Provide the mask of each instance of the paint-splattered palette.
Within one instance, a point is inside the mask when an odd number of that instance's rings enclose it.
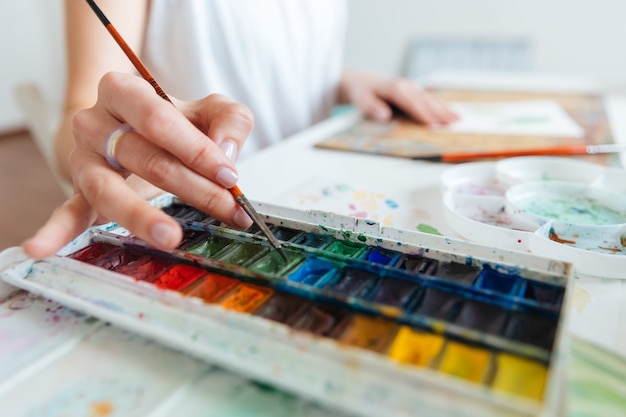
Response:
[[[522,157],[493,162],[483,162],[463,164],[449,169],[443,176],[445,217],[449,225],[462,236],[476,242],[517,250],[526,251],[573,263],[578,273],[594,276],[626,279],[626,171],[618,168],[609,168],[581,160],[555,157]]]
[[[284,262],[268,245],[264,237],[252,230],[241,232],[220,226],[215,220],[167,195],[154,202],[179,220],[186,230],[183,244],[169,253],[156,251],[112,223],[86,232],[54,257],[37,263],[30,260],[7,262],[19,250],[11,248],[0,257],[0,271],[6,281],[256,379],[358,415],[441,415],[518,416],[557,415],[562,409],[561,398],[566,302],[571,274],[570,263],[420,233],[381,227],[378,223],[316,211],[306,212],[257,203],[257,207],[284,245],[289,262]]]

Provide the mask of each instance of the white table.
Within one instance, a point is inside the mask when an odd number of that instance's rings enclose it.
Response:
[[[0,336],[0,400],[5,416],[107,415],[176,416],[214,415],[329,416],[329,411],[289,395],[271,390],[192,358],[98,321],[79,316],[53,303],[31,297],[0,284]],[[376,191],[402,198],[403,209],[413,212],[411,222],[420,217],[446,235],[454,235],[447,227],[443,218],[439,181],[445,165],[352,153],[344,153],[312,148],[317,140],[354,121],[356,116],[348,114],[324,123],[239,162],[240,185],[250,199],[297,206],[302,203],[293,195],[310,187],[341,182],[360,189]],[[626,356],[626,281],[580,278],[575,282],[579,294],[570,325],[573,333]],[[613,97],[606,102],[617,141],[626,142],[626,98]],[[408,217],[397,217],[395,227],[409,224]]]

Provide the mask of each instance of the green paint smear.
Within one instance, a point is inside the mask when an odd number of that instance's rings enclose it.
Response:
[[[525,201],[520,204],[520,208],[536,215],[569,223],[592,225],[608,225],[626,223],[626,213],[616,211],[597,203],[595,200],[585,197],[580,197],[569,199],[561,199],[539,198]]]
[[[206,377],[203,386],[211,390],[210,396],[211,400],[202,410],[193,408],[197,415],[225,416],[234,417],[289,417],[297,415],[324,415],[319,412],[318,407],[290,394],[274,388],[272,386],[250,381],[222,372]]]
[[[626,390],[626,361],[622,358],[592,344],[573,337],[571,344],[571,357],[568,369],[569,376],[568,381],[568,417],[611,417],[624,414],[626,407],[626,398],[624,394]]]
[[[353,191],[353,187],[347,184],[336,184],[335,188],[339,191],[347,192],[348,191]]]
[[[444,236],[437,229],[432,226],[425,224],[422,223],[417,225],[417,230],[421,232],[435,235]]]

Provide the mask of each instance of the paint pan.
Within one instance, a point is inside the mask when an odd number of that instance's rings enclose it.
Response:
[[[455,322],[456,324],[488,334],[503,335],[508,318],[508,312],[504,309],[494,304],[483,302],[476,300],[470,299],[463,302]]]
[[[409,327],[403,326],[398,332],[395,339],[388,352],[390,358],[403,364],[409,364],[421,367],[428,367],[440,354],[444,346],[445,340],[442,336],[413,329]]]
[[[276,292],[270,299],[257,310],[255,311],[255,315],[274,321],[290,325],[302,317],[303,313],[310,308],[312,304],[301,298],[292,294],[281,292]]]
[[[436,273],[436,275],[448,281],[463,285],[472,285],[481,272],[481,268],[475,265],[456,262],[446,262],[444,263],[440,263]]]
[[[499,354],[496,360],[497,371],[494,378],[492,385],[494,389],[517,394],[530,398],[541,399],[543,396],[547,373],[547,367],[543,364],[507,354]]]
[[[321,336],[326,336],[331,334],[333,330],[337,327],[343,318],[347,316],[350,313],[346,310],[329,306],[311,305],[294,324],[294,329]]]
[[[411,272],[428,275],[433,275],[437,272],[439,265],[439,260],[425,257],[420,255],[405,255],[400,259],[398,267],[401,269]]]
[[[191,265],[183,264],[177,264],[167,270],[155,278],[155,285],[159,288],[177,291],[182,290],[207,273],[205,270]]]
[[[110,254],[120,249],[118,246],[109,243],[103,242],[95,242],[69,255],[70,258],[83,262],[87,263],[98,262],[97,259],[105,259]]]
[[[250,270],[276,276],[281,276],[300,265],[306,258],[302,253],[286,250],[282,250],[283,254],[287,259],[286,263],[280,253],[272,250],[267,253],[256,261],[249,265]]]
[[[291,241],[295,239],[302,233],[300,230],[283,227],[276,227],[272,229],[272,233],[277,240],[284,241]]]
[[[391,321],[379,318],[371,317],[359,314],[345,317],[331,336],[337,339],[341,342],[349,345],[379,352],[386,350],[392,339],[399,325]]]
[[[171,216],[184,220],[197,222],[211,224],[216,224],[219,222],[208,215],[193,207],[183,203],[173,203],[162,209]]]
[[[37,263],[27,262],[0,268],[3,280],[79,308],[93,315],[251,377],[263,376],[266,382],[359,416],[428,414],[459,414],[478,409],[487,417],[505,414],[517,417],[534,415],[557,416],[560,412],[561,335],[571,270],[559,261],[408,231],[401,231],[326,213],[293,211],[259,205],[268,223],[280,234],[288,261],[284,261],[250,230],[243,232],[223,227],[166,197],[160,207],[175,215],[184,228],[185,242],[171,252],[158,251],[113,224],[86,231],[68,256],[57,256]],[[524,389],[525,384],[540,384],[538,389]],[[519,364],[528,363],[528,372]]]
[[[414,281],[399,279],[389,277],[381,280],[379,286],[373,291],[373,295],[371,297],[371,301],[375,303],[399,308],[403,308],[409,304],[420,288],[420,284]]]
[[[222,250],[216,254],[216,259],[225,263],[236,265],[241,265],[252,262],[269,251],[269,248],[256,244],[244,242],[233,242]]]
[[[564,293],[564,288],[542,283],[541,282],[527,281],[521,290],[522,290],[522,296],[527,299],[550,306],[559,307],[562,301]]]
[[[228,245],[233,242],[233,240],[216,235],[210,235],[203,234],[193,242],[193,244],[188,246],[185,250],[190,253],[208,258],[216,254],[223,249]]]
[[[325,234],[311,233],[307,233],[299,236],[295,238],[294,243],[300,244],[307,247],[323,249],[335,240],[332,236]]]
[[[396,262],[400,258],[401,254],[397,252],[375,247],[369,247],[366,252],[364,259],[369,262],[384,265],[392,264]]]
[[[362,255],[365,250],[366,250],[366,246],[360,243],[343,240],[336,240],[331,243],[325,250],[331,253],[337,254],[341,256],[347,256],[357,258]]]
[[[201,230],[185,229],[183,232],[183,236],[182,240],[177,249],[182,250],[186,250],[201,241],[205,240],[211,236],[208,232]]]
[[[498,272],[491,269],[485,269],[481,274],[477,283],[477,287],[487,291],[491,291],[504,294],[515,294],[521,284],[520,280],[513,276],[498,273]]]
[[[421,293],[415,312],[418,314],[437,319],[446,320],[453,320],[456,316],[462,304],[463,299],[462,296],[457,293],[450,291],[446,291],[442,289],[433,287],[425,287]]]
[[[121,265],[114,269],[116,272],[133,277],[137,280],[144,281],[153,281],[168,269],[175,265],[174,261],[161,258],[150,255],[146,255],[126,264]]]
[[[222,275],[214,273],[208,273],[202,277],[204,278],[199,280],[186,291],[189,296],[197,297],[207,302],[215,302],[220,299],[232,290],[236,286],[240,283],[238,280]]]
[[[370,294],[374,287],[378,284],[379,276],[371,271],[353,268],[345,268],[338,276],[336,280],[326,285],[325,289],[334,294],[348,297],[365,298]]]
[[[234,310],[240,312],[252,312],[262,305],[266,300],[270,298],[273,292],[273,290],[263,287],[242,283],[238,285],[223,298],[220,302],[221,306],[228,310]]]
[[[95,266],[110,270],[114,270],[122,266],[138,259],[142,257],[142,254],[137,252],[125,250],[119,247],[114,250],[110,251],[96,259],[91,260],[90,263]]]
[[[292,281],[313,286],[313,285],[318,286],[323,285],[333,277],[338,270],[338,265],[335,263],[328,260],[322,259],[315,257],[309,257],[299,268],[289,275],[288,279]]]
[[[535,313],[519,312],[513,312],[510,319],[507,330],[507,336],[512,339],[523,343],[536,346],[547,349],[551,348],[555,338],[557,322],[553,319],[541,316]]]
[[[446,344],[438,369],[442,372],[464,379],[474,382],[484,381],[488,374],[492,353],[480,347],[470,346],[451,341]]]

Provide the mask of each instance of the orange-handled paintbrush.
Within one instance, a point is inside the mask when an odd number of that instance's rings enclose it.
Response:
[[[605,153],[611,153],[626,152],[626,145],[618,144],[602,144],[598,145],[569,145],[537,148],[502,150],[498,151],[445,153],[445,154],[418,156],[411,158],[417,160],[454,163],[452,162],[464,162],[482,159],[502,158],[506,157],[529,156],[560,156],[589,155]]]

